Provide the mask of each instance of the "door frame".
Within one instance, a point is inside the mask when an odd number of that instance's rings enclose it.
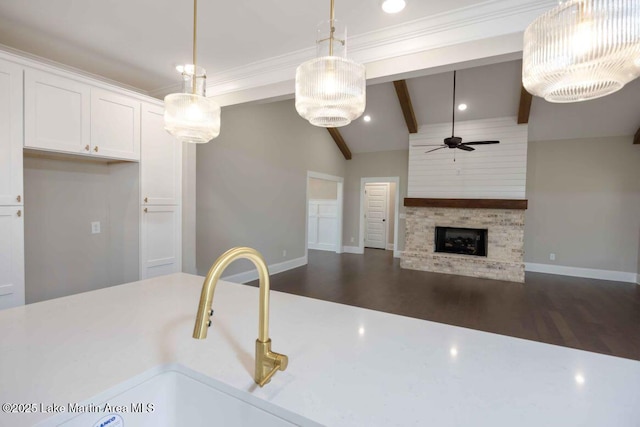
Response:
[[[398,249],[398,231],[399,217],[400,183],[399,177],[361,177],[360,196],[359,234],[359,245],[358,249],[359,253],[364,253],[364,239],[365,225],[364,220],[365,188],[365,184],[372,183],[396,183],[396,188],[394,206],[394,245],[393,254],[394,258],[400,258],[400,252]]]
[[[305,239],[304,243],[305,251],[305,256],[308,260],[308,238],[309,216],[309,179],[312,178],[336,182],[337,184],[337,219],[336,224],[337,230],[336,253],[341,254],[343,251],[342,243],[343,219],[343,194],[344,178],[327,174],[311,171],[307,171],[306,184],[305,222]]]
[[[386,209],[385,216],[388,214],[388,210],[390,206],[390,200],[389,200],[391,184],[390,182],[382,182],[378,183],[364,183],[365,189],[365,193],[364,197],[365,203],[364,202],[365,210],[366,214],[366,201],[367,197],[366,192],[366,185],[382,185],[386,186],[387,191],[386,196],[386,200],[385,205]],[[384,246],[384,250],[388,250],[389,242],[388,244],[389,225],[389,221],[384,220],[384,225],[385,231]],[[364,244],[364,234],[366,234],[367,228],[367,222],[363,220],[364,227],[363,242]],[[364,219],[364,213],[362,218]]]

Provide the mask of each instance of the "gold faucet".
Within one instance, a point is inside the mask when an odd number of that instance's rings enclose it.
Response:
[[[288,356],[271,351],[271,341],[268,333],[269,311],[269,293],[270,285],[268,268],[261,254],[254,249],[246,247],[237,247],[229,250],[219,257],[212,266],[207,275],[203,284],[193,335],[194,339],[205,339],[207,335],[207,329],[211,324],[209,317],[214,313],[211,309],[215,287],[223,272],[234,260],[243,258],[252,261],[258,270],[259,276],[260,301],[259,308],[259,330],[256,342],[255,371],[254,380],[261,388],[269,382],[277,370],[284,371],[288,365]]]

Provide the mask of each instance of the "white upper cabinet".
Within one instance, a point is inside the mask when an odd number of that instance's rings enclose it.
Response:
[[[149,104],[142,104],[142,128],[141,179],[141,193],[142,203],[146,205],[181,205],[182,147],[181,143],[164,130],[163,108]]]
[[[7,308],[24,305],[25,301],[24,272],[24,223],[23,210],[22,206],[6,207],[0,206],[0,246],[0,310]]]
[[[22,89],[23,69],[19,65],[6,61],[0,60],[0,205],[23,205],[23,159],[22,155],[23,135],[23,100]]]
[[[97,88],[91,88],[91,147],[92,153],[105,157],[132,160],[140,160],[140,102],[134,99]]]
[[[28,148],[67,153],[89,155],[94,157],[138,161],[140,157],[140,103],[138,99],[53,74],[38,70],[26,68],[24,78],[24,146]]]
[[[25,69],[24,91],[25,135],[24,147],[72,153],[89,153],[91,148],[90,133],[90,86],[76,81],[33,69]]]

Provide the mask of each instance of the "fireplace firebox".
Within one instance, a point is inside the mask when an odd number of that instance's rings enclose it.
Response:
[[[487,257],[487,241],[488,229],[482,229],[459,228],[445,227],[436,227],[435,238],[435,252],[439,252]]]

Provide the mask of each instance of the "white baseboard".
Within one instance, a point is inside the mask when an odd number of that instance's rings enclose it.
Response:
[[[394,250],[394,244],[390,244],[388,243],[386,247],[386,250]]]
[[[535,263],[525,263],[525,271],[562,275],[567,276],[588,278],[615,281],[631,283],[638,283],[638,275],[634,273],[606,270],[583,268]]]
[[[276,274],[282,272],[306,265],[308,261],[306,256],[274,264],[268,266],[270,275]],[[247,283],[258,279],[258,274],[257,270],[253,269],[252,270],[245,272],[223,277],[221,279],[226,281],[238,283]]]
[[[343,253],[362,254],[364,254],[364,249],[356,246],[343,246]]]
[[[336,252],[336,245],[317,244],[315,243],[308,243],[308,249],[319,250],[327,251]]]

